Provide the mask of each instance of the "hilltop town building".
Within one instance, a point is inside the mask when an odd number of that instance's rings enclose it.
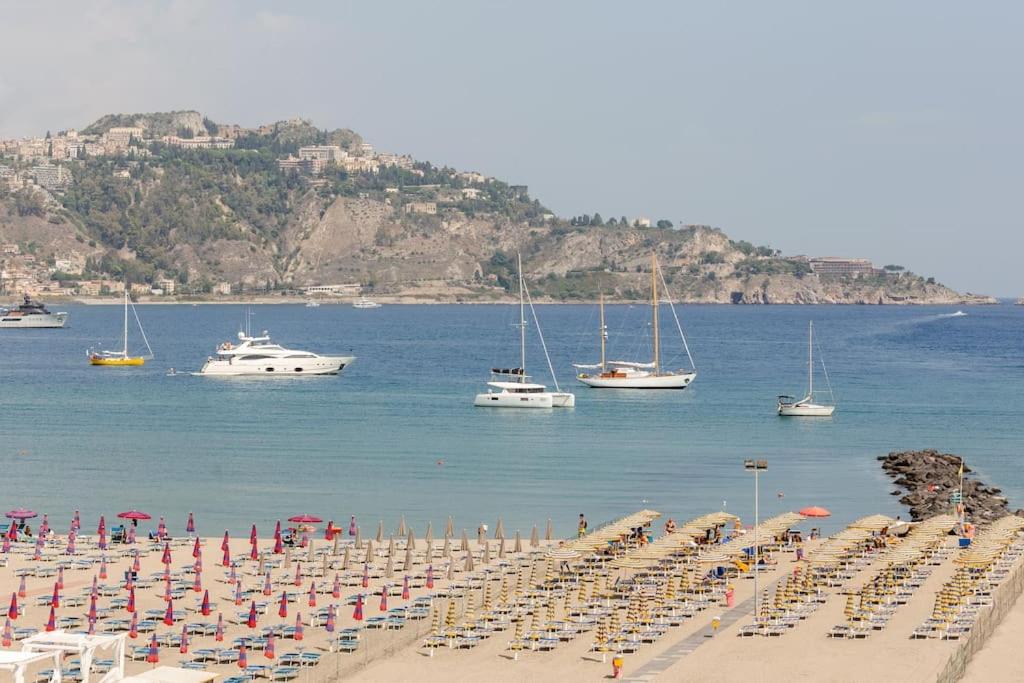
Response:
[[[808,260],[813,273],[826,276],[861,275],[873,275],[876,271],[872,262],[866,259],[835,257],[815,257]]]

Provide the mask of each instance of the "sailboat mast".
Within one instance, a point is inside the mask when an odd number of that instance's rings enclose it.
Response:
[[[123,322],[123,356],[127,359],[127,341],[128,319],[128,302],[129,298],[127,281],[125,287],[124,315]]]
[[[606,348],[607,330],[605,322],[605,316],[603,294],[602,292],[599,296],[600,324],[600,328],[599,332],[600,336],[600,364],[602,372],[606,372]]]
[[[651,279],[652,295],[652,316],[653,338],[653,358],[655,374],[660,374],[660,350],[659,327],[659,311],[657,285],[657,261],[656,254],[652,254],[652,275]]]
[[[522,271],[521,254],[517,254],[517,264],[519,280],[520,316],[520,349],[521,353],[520,372],[520,383],[526,382],[525,367],[525,350],[526,346],[525,337],[526,322],[525,317],[524,298],[523,275]]]
[[[809,328],[808,367],[808,396],[813,398],[813,321],[809,321]]]

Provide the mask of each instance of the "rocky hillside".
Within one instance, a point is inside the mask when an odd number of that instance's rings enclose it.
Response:
[[[614,299],[643,299],[648,296],[650,255],[657,253],[674,299],[710,303],[855,303],[862,304],[955,303],[980,301],[907,272],[878,272],[866,276],[822,277],[812,271],[806,259],[786,258],[772,249],[732,240],[720,230],[704,226],[646,228],[622,221],[568,221],[555,217],[521,187],[425,162],[381,166],[369,172],[346,170],[332,164],[312,175],[280,170],[278,162],[304,145],[333,145],[359,155],[363,140],[350,130],[322,131],[303,121],[283,122],[248,130],[214,123],[194,111],[162,114],[109,115],[82,130],[98,136],[113,127],[138,126],[151,135],[230,135],[235,148],[186,150],[153,141],[121,155],[68,160],[71,182],[44,200],[0,188],[0,243],[14,243],[50,262],[72,254],[84,264],[80,273],[61,274],[73,286],[75,279],[106,276],[151,282],[163,277],[177,280],[180,292],[288,290],[316,284],[360,283],[377,294],[427,300],[496,300],[511,293],[513,254],[522,252],[528,281],[536,297],[557,300],[594,299],[599,291]]]

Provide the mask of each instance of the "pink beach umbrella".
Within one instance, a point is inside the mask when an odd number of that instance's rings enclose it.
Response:
[[[55,613],[55,609],[52,605],[50,608],[49,617],[45,625],[44,630],[47,632],[53,632],[56,628],[55,620],[56,616]]]
[[[275,527],[274,536],[276,538],[280,537],[282,532],[281,521],[277,519]]]
[[[264,647],[264,658],[273,660],[275,656],[275,649],[274,636],[273,632],[269,632],[266,639],[266,643]]]
[[[336,612],[333,604],[328,606],[327,618],[325,625],[325,630],[329,633],[333,633],[335,629]]]
[[[379,609],[382,612],[386,612],[388,608],[387,606],[388,590],[389,590],[387,585],[384,585],[381,590],[381,599]]]
[[[425,584],[426,588],[431,589],[434,587],[434,579],[432,565],[428,565],[426,572],[426,580]]]
[[[128,600],[126,606],[126,612],[134,614],[136,610],[135,603],[136,605],[135,590],[134,586],[132,586],[129,591]]]
[[[60,601],[59,584],[55,582],[54,586],[51,599],[51,607],[56,608],[60,608]]]
[[[249,612],[247,622],[247,626],[251,629],[256,627],[257,619],[257,612],[256,608],[255,601],[252,601]]]
[[[36,542],[34,547],[33,556],[33,561],[40,561],[42,558],[43,542],[42,537],[39,537]],[[6,540],[9,546],[9,540],[5,538],[5,542]]]
[[[172,562],[172,557],[170,548],[169,543],[165,543],[162,556],[161,561],[165,566],[169,566]]]
[[[106,530],[105,518],[102,514],[99,519],[97,530],[97,535],[104,533]]]
[[[403,579],[403,586],[401,596],[401,600],[408,600],[410,597],[410,593],[409,578],[407,574]]]
[[[99,571],[99,578],[105,580],[108,578],[108,569],[106,555],[102,556]]]
[[[8,613],[8,618],[12,620],[17,620],[19,611],[18,605],[17,594],[12,592]]]
[[[13,631],[10,619],[8,617],[5,621],[2,633],[0,636],[0,645],[6,648],[11,647],[13,639]]]
[[[200,611],[203,616],[209,616],[211,612],[209,594],[209,590],[206,590],[202,599]]]
[[[333,584],[332,589],[332,598],[340,598],[340,592],[341,588],[339,575],[336,573]]]
[[[107,534],[105,528],[101,528],[100,532],[99,530],[98,546],[100,550],[107,550],[108,543],[107,542]]]
[[[350,522],[348,530],[348,536],[353,537],[357,535],[357,529],[356,518],[353,514],[350,519]]]
[[[243,593],[242,582],[238,581],[235,585],[235,595],[234,602],[236,606],[241,606],[243,597]]]
[[[302,617],[301,612],[298,612],[296,616],[295,630],[293,638],[295,641],[299,641],[303,640],[304,636],[304,629]]]
[[[192,554],[193,558],[199,558],[201,553],[200,543],[200,539],[197,537],[195,540],[193,549]]]
[[[363,612],[363,595],[359,594],[356,601],[355,606],[353,613],[353,619],[357,621],[362,621],[364,617]]]
[[[228,530],[225,530],[221,546],[221,551],[228,551],[229,547],[229,534]]]
[[[133,558],[132,571],[137,573],[141,570],[140,557],[139,551],[136,548],[133,552]]]
[[[283,554],[283,539],[279,534],[275,539],[273,550],[273,554]]]
[[[129,634],[129,638],[134,639],[138,638],[138,616],[137,612],[133,612],[131,618],[130,623]]]
[[[237,581],[236,568],[234,564],[231,564],[229,574],[227,581],[228,585],[234,585]]]
[[[364,563],[364,568],[362,578],[362,587],[366,589],[369,585],[369,566],[368,562]]]
[[[224,638],[224,631],[223,614],[218,612],[218,619],[215,631],[215,642],[222,642]]]
[[[293,582],[295,586],[301,586],[302,580],[301,566],[301,562],[297,562],[296,567],[295,574]]]
[[[186,526],[186,533],[190,535],[195,534],[196,530],[193,512],[189,511]]]
[[[228,548],[224,548],[223,553],[222,562],[222,566],[226,567],[231,566],[231,561],[230,552]]]
[[[245,670],[247,667],[247,660],[246,647],[244,641],[239,647],[239,652],[238,665],[239,669]]]
[[[74,555],[76,551],[76,536],[74,532],[68,534],[68,539],[66,549],[66,554],[70,555]]]
[[[183,623],[180,639],[180,643],[179,652],[182,654],[188,654],[188,638],[187,625]]]
[[[57,585],[62,591],[64,587],[64,570],[63,566],[58,567],[57,580]]]
[[[90,604],[87,617],[90,621],[95,622],[97,618],[97,599],[95,595],[90,597]]]
[[[151,638],[147,653],[146,660],[147,663],[156,664],[159,662],[159,649],[155,632]]]
[[[288,602],[287,593],[284,591],[282,591],[281,596],[279,603],[279,607],[278,614],[280,618],[286,618],[288,610]]]
[[[90,596],[94,598],[98,596],[98,580],[96,575],[94,575],[92,581],[90,592]]]
[[[197,593],[202,591],[203,589],[201,577],[203,572],[197,570],[194,574],[193,592]]]
[[[265,575],[263,589],[263,594],[266,596],[270,596],[272,593],[271,572],[268,570]]]
[[[18,597],[25,598],[27,594],[26,580],[26,576],[23,574],[20,578],[19,587],[17,593]]]
[[[259,559],[258,547],[257,543],[253,542],[251,546],[250,551],[250,560],[255,561]]]
[[[8,519],[21,520],[30,519],[39,515],[35,512],[22,507],[18,507],[7,512],[5,515]]]
[[[250,544],[256,544],[258,540],[257,533],[257,528],[255,523],[251,525],[250,538]]]
[[[174,625],[174,617],[173,600],[168,601],[168,602],[163,621],[165,625],[170,626]]]
[[[163,601],[170,603],[172,599],[172,589],[170,580],[168,576],[164,582],[164,592]]]
[[[315,581],[311,581],[308,598],[308,606],[312,607],[316,607],[316,590]]]

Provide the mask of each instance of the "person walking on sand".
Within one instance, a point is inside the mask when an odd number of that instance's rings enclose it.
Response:
[[[588,527],[587,521],[583,513],[580,513],[579,517],[578,526],[578,537],[582,538],[586,535]]]

